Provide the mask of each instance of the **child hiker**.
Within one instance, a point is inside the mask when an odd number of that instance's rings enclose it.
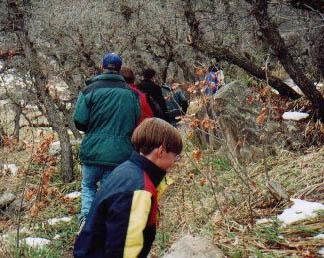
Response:
[[[74,257],[79,258],[123,258],[143,258],[148,256],[155,237],[157,221],[158,204],[157,201],[157,188],[165,176],[167,171],[177,160],[182,150],[182,140],[180,134],[173,126],[161,119],[157,118],[148,118],[143,121],[135,130],[132,136],[132,141],[135,150],[127,161],[123,163],[113,170],[99,191],[93,204],[84,226],[77,238],[74,247]]]

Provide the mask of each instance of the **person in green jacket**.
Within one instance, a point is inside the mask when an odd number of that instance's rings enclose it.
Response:
[[[86,82],[87,86],[80,93],[76,105],[74,116],[74,122],[78,130],[85,131],[85,136],[80,147],[80,157],[82,164],[82,180],[80,226],[84,223],[96,194],[98,182],[103,182],[114,168],[129,158],[133,150],[131,140],[131,136],[133,131],[137,125],[140,115],[140,109],[138,97],[129,87],[122,76],[119,73],[122,65],[122,61],[121,57],[114,53],[106,53],[103,58],[102,65],[103,73],[91,79]]]

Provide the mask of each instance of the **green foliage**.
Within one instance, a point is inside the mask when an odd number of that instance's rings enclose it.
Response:
[[[234,249],[234,250],[230,252],[230,257],[233,258],[241,258],[245,257],[243,255],[243,250],[239,249]]]
[[[258,240],[264,241],[268,244],[274,244],[281,243],[282,241],[281,237],[280,239],[280,234],[279,227],[277,223],[272,223],[274,224],[262,224],[257,226],[255,233],[256,236]]]

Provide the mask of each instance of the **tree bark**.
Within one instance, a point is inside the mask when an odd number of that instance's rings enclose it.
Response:
[[[19,141],[19,135],[20,123],[20,119],[22,112],[22,107],[19,105],[15,105],[15,111],[14,126],[14,130],[13,135],[16,140]]]
[[[256,0],[254,4],[252,4],[252,13],[259,25],[260,30],[268,44],[269,44],[275,53],[276,57],[280,60],[280,62],[293,80],[298,86],[305,95],[311,102],[313,106],[318,113],[318,117],[324,120],[324,99],[320,92],[316,88],[313,82],[307,77],[303,71],[297,64],[288,50],[283,39],[280,34],[278,29],[270,20],[267,9],[268,5],[267,0]],[[250,0],[246,2],[251,2]]]

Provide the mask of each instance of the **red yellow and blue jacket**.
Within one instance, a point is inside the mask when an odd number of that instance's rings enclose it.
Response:
[[[133,152],[129,160],[123,163],[113,170],[101,187],[92,206],[83,229],[77,238],[74,247],[74,257],[79,258],[125,258],[146,257],[149,253],[155,237],[158,211],[157,188],[165,176],[165,172],[143,156]]]

